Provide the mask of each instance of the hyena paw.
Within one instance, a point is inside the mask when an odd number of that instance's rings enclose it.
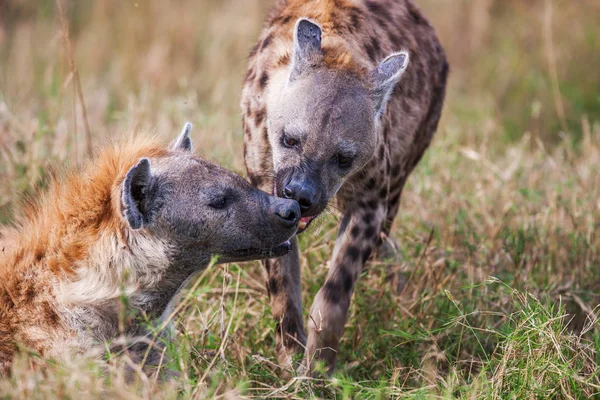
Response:
[[[299,338],[294,338],[293,340],[289,340],[285,347],[284,345],[278,344],[276,350],[278,364],[281,369],[283,378],[291,378],[293,374],[297,375],[300,374],[299,367],[303,358],[306,339],[303,335]]]
[[[408,275],[404,272],[401,271],[401,265],[403,258],[399,250],[399,247],[396,241],[392,238],[388,236],[383,238],[381,245],[379,246],[375,255],[376,260],[385,264],[386,272],[386,282],[389,283],[394,294],[399,295],[403,291],[408,279]]]
[[[382,238],[382,242],[376,250],[375,255],[375,259],[378,261],[392,263],[401,263],[402,259],[399,249],[399,244],[391,237],[387,236]]]

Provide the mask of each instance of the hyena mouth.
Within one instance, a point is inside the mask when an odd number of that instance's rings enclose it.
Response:
[[[303,217],[301,218],[299,224],[298,222],[298,227],[297,234],[301,233],[302,232],[307,229],[310,224],[316,217],[317,216],[310,216],[308,217]]]
[[[251,248],[235,250],[221,256],[222,260],[229,262],[237,261],[238,262],[260,259],[277,258],[288,254],[291,249],[291,244],[290,239],[272,248]]]

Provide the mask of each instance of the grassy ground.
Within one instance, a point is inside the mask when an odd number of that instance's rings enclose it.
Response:
[[[393,235],[401,245],[402,260],[394,263],[370,263],[359,282],[341,346],[337,373],[331,380],[281,379],[274,352],[274,327],[263,282],[264,276],[259,263],[219,265],[207,269],[185,299],[179,335],[181,345],[171,349],[182,378],[165,388],[141,375],[135,384],[124,384],[121,358],[112,359],[108,376],[89,358],[81,357],[66,366],[49,363],[45,371],[31,372],[27,359],[18,360],[13,377],[0,381],[0,398],[173,398],[177,397],[394,398],[600,398],[600,327],[597,320],[600,297],[600,124],[599,65],[600,33],[596,20],[600,7],[595,1],[417,0],[431,18],[449,54],[453,70],[445,112],[437,137],[407,185]],[[241,126],[237,102],[247,53],[256,38],[270,0],[132,1],[65,2],[76,64],[94,144],[141,124],[152,126],[167,138],[176,134],[185,120],[195,123],[194,139],[201,155],[243,173]],[[73,80],[53,1],[0,0],[0,222],[9,223],[19,194],[43,184],[46,168],[85,159],[85,130],[79,101],[75,126],[73,118]],[[337,224],[334,217],[326,217],[301,237],[305,309],[324,280]]]

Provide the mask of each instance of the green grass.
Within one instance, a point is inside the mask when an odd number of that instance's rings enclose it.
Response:
[[[370,262],[359,281],[340,348],[337,371],[331,379],[283,378],[274,354],[274,325],[259,263],[219,265],[209,268],[186,299],[178,325],[178,342],[168,348],[182,377],[164,385],[142,376],[129,385],[123,377],[125,358],[117,354],[100,364],[90,355],[76,357],[66,365],[47,361],[43,370],[31,370],[27,356],[17,361],[12,378],[0,380],[0,398],[307,398],[356,399],[412,398],[571,399],[600,397],[600,332],[596,305],[600,303],[600,116],[597,7],[593,1],[556,2],[552,24],[559,86],[568,132],[564,132],[556,109],[544,32],[545,2],[424,0],[418,2],[431,18],[451,59],[452,75],[444,115],[434,142],[409,180],[392,234],[400,246],[400,260],[390,263]],[[270,0],[229,1],[133,2],[105,0],[87,4],[65,2],[73,37],[75,62],[80,74],[95,146],[138,125],[153,126],[164,138],[173,138],[187,119],[196,125],[192,135],[200,155],[243,174],[239,92],[248,52],[257,36]],[[81,113],[75,138],[72,115],[72,87],[53,1],[8,1],[7,13],[0,12],[0,224],[11,223],[18,197],[44,184],[49,166],[65,168],[85,158]],[[326,215],[301,237],[303,298],[305,314],[325,278],[336,230],[336,218]]]

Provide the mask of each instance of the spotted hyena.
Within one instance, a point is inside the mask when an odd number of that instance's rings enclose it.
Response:
[[[307,362],[314,357],[324,360],[331,370],[335,365],[336,353],[356,281],[364,265],[376,248],[382,251],[397,212],[404,184],[431,141],[441,114],[449,67],[443,50],[431,25],[411,0],[280,0],[271,13],[258,43],[251,52],[241,100],[245,138],[244,154],[249,178],[254,185],[282,197],[299,201],[302,214],[299,233],[335,199],[337,207],[343,214],[327,278],[311,307],[306,338],[302,317],[299,255],[295,239],[290,255],[265,262],[272,309],[278,323],[276,343],[279,362],[288,364],[292,353],[304,348]]]
[[[253,187],[241,177],[195,156],[191,150],[188,123],[180,136],[168,148],[146,134],[105,148],[95,160],[81,169],[51,183],[50,188],[25,209],[15,227],[0,229],[0,373],[7,373],[16,353],[25,348],[43,356],[61,359],[72,351],[83,352],[98,344],[109,342],[122,334],[142,339],[129,348],[133,359],[142,360],[148,347],[147,326],[134,320],[123,330],[119,327],[124,295],[132,312],[162,321],[172,312],[171,301],[190,276],[206,267],[215,254],[220,262],[250,260],[285,255],[291,248],[290,237],[296,232],[300,211],[296,201],[271,196]],[[162,348],[150,349],[150,359],[160,360]]]

